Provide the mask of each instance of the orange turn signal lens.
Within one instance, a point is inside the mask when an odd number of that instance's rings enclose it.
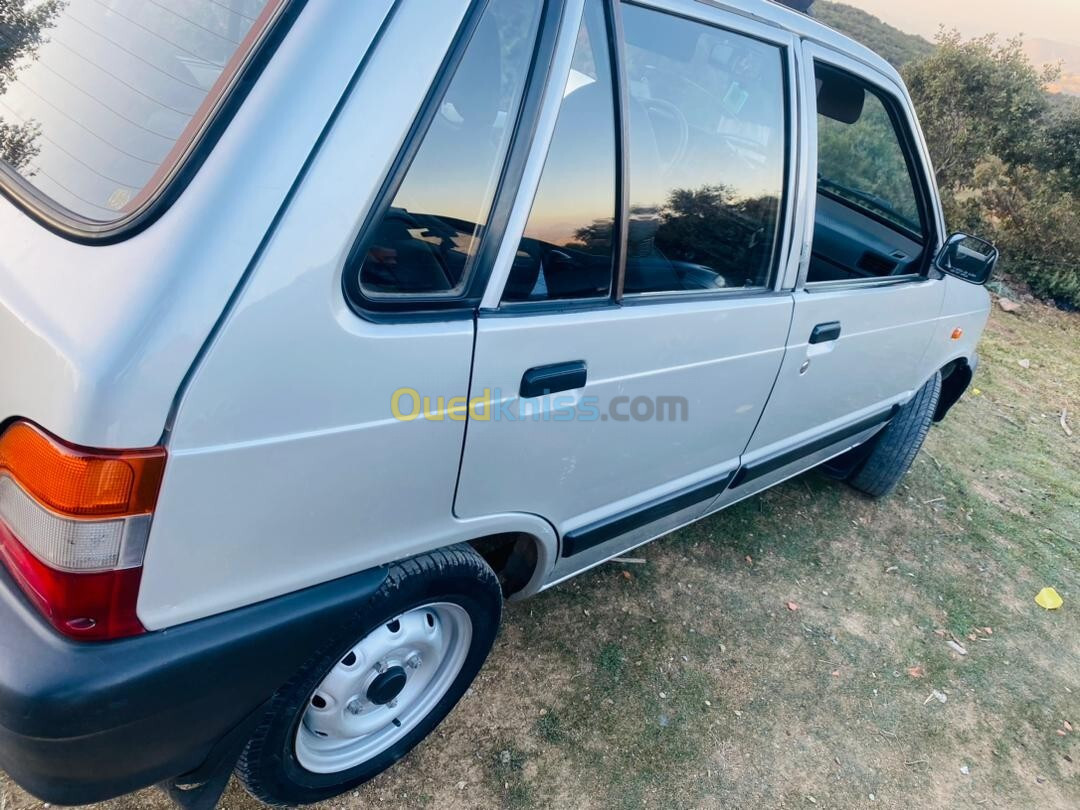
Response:
[[[125,516],[152,512],[155,506],[167,453],[161,446],[142,450],[104,451],[78,449],[66,444],[28,422],[16,422],[0,435],[0,476],[6,475],[14,479],[24,491],[45,506],[64,515],[78,517]]]
[[[952,331],[951,336],[951,340],[955,341],[960,339],[964,335],[963,329],[957,327]]]

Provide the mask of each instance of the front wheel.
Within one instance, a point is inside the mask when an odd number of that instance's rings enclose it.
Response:
[[[386,580],[354,628],[337,633],[275,696],[239,761],[236,773],[250,793],[267,804],[294,805],[316,802],[338,795],[376,776],[404,756],[440,723],[469,687],[492,647],[501,615],[502,597],[498,579],[483,559],[469,546],[457,546],[409,559],[391,566]]]
[[[849,477],[848,484],[871,497],[882,497],[892,492],[909,469],[922,446],[933,420],[940,395],[942,380],[940,372],[935,372],[932,378],[926,382],[909,402],[903,405],[888,425],[874,440],[874,445],[869,454]]]

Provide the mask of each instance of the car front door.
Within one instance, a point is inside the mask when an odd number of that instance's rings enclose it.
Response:
[[[735,472],[780,368],[793,305],[780,280],[790,261],[791,189],[795,170],[789,124],[794,87],[794,39],[782,32],[689,0],[635,5],[590,0],[571,4],[521,189],[478,317],[467,432],[455,508],[459,518],[509,511],[542,515],[558,529],[563,545],[551,582],[698,517]]]
[[[932,337],[944,298],[944,282],[931,265],[944,229],[922,143],[904,91],[897,82],[830,50],[806,43],[802,68],[806,96],[817,100],[816,110],[809,110],[811,177],[817,176],[810,251],[804,255],[794,296],[795,308],[788,348],[773,394],[743,458],[744,469],[715,506],[740,498],[752,482],[772,483],[871,435],[925,382],[921,360]]]

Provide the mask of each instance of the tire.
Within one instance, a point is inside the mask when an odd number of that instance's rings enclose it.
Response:
[[[266,804],[290,806],[326,800],[371,779],[405,756],[445,718],[473,681],[493,645],[501,617],[502,595],[495,573],[470,546],[458,545],[393,564],[383,585],[352,626],[333,631],[324,646],[270,699],[264,714],[238,762],[236,773],[250,794]],[[352,737],[359,723],[378,726],[379,730]]]
[[[941,391],[942,382],[940,372],[935,372],[934,376],[923,385],[912,399],[902,407],[888,425],[874,440],[874,445],[869,454],[848,478],[848,483],[856,489],[871,497],[877,498],[886,496],[894,490],[909,469],[922,446],[933,420]]]

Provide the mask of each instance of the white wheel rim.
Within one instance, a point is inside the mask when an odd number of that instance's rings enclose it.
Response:
[[[310,772],[328,774],[355,768],[384,752],[406,736],[444,696],[459,674],[471,645],[472,625],[467,611],[453,603],[432,603],[406,612],[373,630],[338,661],[312,694],[296,734],[295,751],[299,763]]]

